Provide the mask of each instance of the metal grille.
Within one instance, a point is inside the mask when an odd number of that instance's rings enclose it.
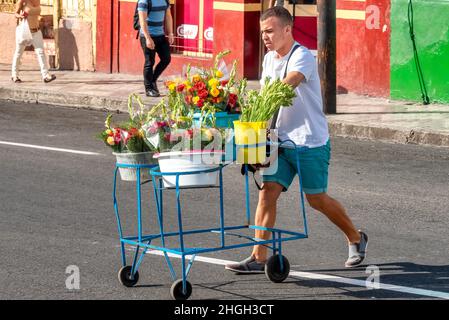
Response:
[[[77,17],[88,18],[88,19],[92,17],[93,6],[94,4],[94,0],[62,0],[62,16],[67,17]]]

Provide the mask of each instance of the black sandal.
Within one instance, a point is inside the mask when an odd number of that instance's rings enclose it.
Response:
[[[16,77],[11,77],[11,80],[15,83],[21,83],[22,81],[20,78]]]
[[[52,76],[48,76],[42,80],[46,83],[48,83],[56,79],[56,76],[54,75],[50,75]]]

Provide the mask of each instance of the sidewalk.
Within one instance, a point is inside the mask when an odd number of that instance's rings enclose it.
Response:
[[[416,103],[400,101],[391,101],[381,98],[373,98],[351,94],[337,95],[337,114],[328,116],[331,135],[350,137],[362,139],[371,139],[401,143],[424,144],[449,147],[449,105],[440,105],[434,104],[426,106]],[[58,79],[47,85],[41,81],[39,70],[24,70],[21,74],[22,83],[16,84],[10,81],[10,65],[0,64],[0,100],[10,100],[44,104],[61,105],[73,107],[115,111],[127,111],[127,98],[129,94],[134,92],[140,94],[148,105],[156,104],[160,98],[149,98],[144,95],[142,75],[109,74],[90,72],[68,71],[54,71]],[[249,88],[254,89],[259,87],[258,81],[249,81]],[[162,94],[166,92],[161,82],[158,86]]]

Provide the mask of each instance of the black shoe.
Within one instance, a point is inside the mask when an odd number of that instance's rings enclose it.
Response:
[[[160,94],[160,93],[157,86],[157,82],[155,81],[156,82],[152,82],[151,85],[151,89],[152,89],[159,94]]]
[[[22,81],[19,77],[15,76],[17,77],[11,77],[11,80],[15,83],[21,83]]]
[[[151,97],[158,97],[161,95],[153,89],[151,88],[152,89],[147,89],[146,92],[146,96]]]
[[[46,83],[48,83],[56,79],[56,76],[54,75],[47,75],[44,79],[43,77],[43,81]]]
[[[252,256],[238,263],[225,265],[225,269],[228,270],[235,272],[239,274],[248,274],[255,273],[257,274],[264,273],[265,267],[265,263],[261,263],[256,261],[255,257]]]

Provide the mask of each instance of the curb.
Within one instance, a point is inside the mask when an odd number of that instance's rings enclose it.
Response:
[[[408,144],[427,145],[443,147],[449,147],[449,134],[434,132],[427,132],[423,130],[411,129],[413,130],[406,130],[383,127],[368,125],[361,125],[339,122],[336,120],[329,120],[329,131],[332,136],[347,137],[366,140],[376,140],[386,142],[392,142],[404,144]]]
[[[19,102],[55,105],[62,105],[62,106],[88,109],[118,111],[127,112],[127,99],[108,98],[96,96],[91,96],[72,94],[63,94],[65,93],[58,94],[51,92],[39,90],[21,90],[5,88],[0,88],[0,100],[9,100]]]
[[[329,131],[331,136],[335,136],[367,140],[376,140],[386,142],[391,142],[405,144],[412,144],[427,145],[443,147],[449,147],[449,133],[429,132],[417,129],[408,130],[383,127],[372,125],[360,125],[328,118]],[[47,91],[27,89],[20,90],[13,88],[8,88],[0,87],[0,100],[6,100],[29,103],[56,105],[60,105],[68,107],[94,110],[98,110],[114,112],[128,112],[127,99],[109,98],[97,96],[89,96],[78,94],[72,94],[56,93]],[[156,98],[146,98],[143,102],[156,102]]]

